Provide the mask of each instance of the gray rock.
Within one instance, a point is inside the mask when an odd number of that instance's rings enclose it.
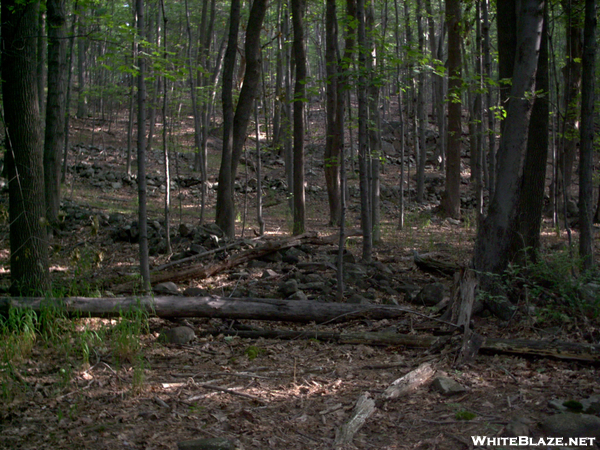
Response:
[[[115,181],[110,183],[112,189],[117,190],[119,190],[123,188],[123,186],[122,182],[118,181]]]
[[[298,284],[296,280],[295,279],[291,279],[289,280],[284,282],[279,285],[279,292],[286,298],[298,291]]]
[[[235,444],[231,441],[224,438],[206,438],[204,439],[200,439],[185,441],[178,442],[178,450],[235,450]]]
[[[197,287],[188,287],[190,288],[186,288],[183,292],[183,295],[189,297],[202,297],[207,296],[209,295],[207,290]]]
[[[580,401],[583,407],[583,412],[590,414],[600,414],[600,395],[594,395]]]
[[[366,298],[358,294],[354,294],[346,300],[346,303],[353,304],[368,304],[369,302]]]
[[[466,392],[465,388],[454,380],[450,378],[446,377],[438,377],[433,380],[432,386],[439,392],[445,396],[450,396]]]
[[[530,424],[532,423],[529,419],[522,417],[518,417],[507,424],[501,436],[507,437],[530,436],[531,434]]]
[[[546,417],[540,424],[541,428],[547,436],[570,437],[594,437],[600,440],[600,418],[596,416],[585,414],[564,413]]]
[[[306,294],[301,290],[299,290],[295,292],[290,296],[287,298],[290,300],[308,300],[308,298]]]
[[[196,338],[195,334],[193,329],[189,327],[185,326],[180,326],[172,329],[164,330],[160,333],[158,340],[160,342],[173,344],[184,345],[190,342]]]
[[[278,273],[271,269],[267,269],[265,270],[264,270],[261,276],[262,280],[263,279],[273,278],[278,276]]]
[[[192,229],[191,225],[185,223],[181,223],[179,226],[179,234],[183,237],[187,237],[191,234],[192,234],[193,229]]]
[[[443,300],[444,294],[444,285],[440,283],[433,283],[423,287],[416,297],[416,302],[417,302],[426,306],[434,306]]]
[[[314,283],[323,282],[324,280],[322,276],[316,273],[308,273],[306,276],[306,283]]]
[[[153,292],[158,293],[156,294],[175,295],[179,295],[179,289],[178,287],[175,283],[171,282],[165,282],[157,285],[153,288]]]
[[[190,246],[189,250],[190,256],[193,255],[195,255],[203,253],[207,251],[207,249],[201,245],[200,244],[192,243]]]

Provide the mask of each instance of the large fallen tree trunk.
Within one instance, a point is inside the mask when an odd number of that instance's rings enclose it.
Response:
[[[204,279],[224,271],[272,253],[304,244],[321,245],[330,245],[337,244],[339,237],[337,234],[323,237],[313,233],[306,233],[301,235],[275,240],[271,240],[262,245],[243,251],[222,261],[210,264],[202,263],[195,264],[182,268],[165,272],[155,271],[151,272],[151,284],[154,285],[160,283],[169,281],[174,282],[179,282],[191,279]],[[135,288],[137,281],[129,281],[116,286],[111,290],[117,293],[130,292]],[[350,236],[359,236],[360,232],[355,231],[350,233]]]
[[[38,312],[51,308],[61,310],[70,315],[82,317],[115,317],[132,310],[142,310],[151,315],[167,318],[180,317],[206,317],[217,318],[299,322],[314,322],[318,323],[347,321],[359,318],[369,318],[375,320],[399,318],[409,313],[421,314],[412,310],[395,306],[330,303],[311,301],[247,298],[198,297],[160,296],[160,297],[93,298],[73,297],[56,299],[36,298],[0,298],[0,313],[6,313],[10,307],[32,309]]]
[[[451,336],[408,335],[391,332],[370,332],[348,333],[321,332],[317,330],[312,331],[240,330],[225,331],[221,330],[214,330],[212,334],[222,334],[246,338],[297,339],[319,339],[344,344],[357,344],[391,346],[403,346],[413,348],[424,348],[439,349],[451,344]],[[479,350],[488,352],[547,357],[551,357],[559,359],[594,362],[600,362],[600,345],[559,341],[516,339],[499,339],[486,337]],[[462,339],[457,342],[456,351],[460,350]]]

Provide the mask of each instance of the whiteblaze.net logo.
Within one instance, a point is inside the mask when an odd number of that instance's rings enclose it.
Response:
[[[540,447],[544,446],[548,447],[573,446],[593,446],[596,439],[595,437],[580,437],[574,438],[552,437],[546,437],[534,438],[526,436],[510,437],[498,437],[476,436],[471,436],[474,445],[481,446],[507,446]]]

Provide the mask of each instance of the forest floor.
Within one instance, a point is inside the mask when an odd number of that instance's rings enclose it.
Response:
[[[548,358],[480,353],[471,365],[454,368],[455,353],[402,347],[337,344],[315,339],[249,339],[203,334],[207,329],[253,329],[351,332],[393,330],[401,334],[431,335],[433,308],[415,304],[415,291],[400,288],[441,283],[448,298],[453,279],[420,271],[413,262],[413,250],[459,266],[469,262],[476,230],[472,210],[466,209],[462,221],[445,220],[435,214],[439,174],[429,167],[428,203],[420,205],[408,198],[404,228],[399,231],[397,202],[398,164],[391,162],[383,167],[382,244],[375,249],[374,259],[386,267],[387,282],[367,271],[368,283],[349,281],[346,299],[358,295],[361,302],[400,304],[421,313],[398,320],[363,320],[324,325],[250,321],[242,323],[200,317],[177,322],[155,318],[65,320],[56,311],[54,320],[40,318],[41,331],[34,337],[25,330],[2,336],[0,376],[0,449],[175,449],[180,441],[204,438],[225,438],[237,449],[331,449],[341,426],[351,418],[358,398],[367,391],[376,401],[377,408],[346,449],[468,449],[488,447],[474,445],[470,436],[544,435],[540,423],[558,412],[553,404],[600,395],[599,371],[596,364]],[[121,281],[137,271],[137,244],[123,239],[136,223],[137,187],[125,177],[125,120],[109,127],[89,120],[76,120],[72,125],[68,178],[64,187],[64,227],[52,236],[51,270],[57,291],[67,295],[109,297]],[[546,224],[542,235],[545,262],[537,266],[542,282],[532,283],[518,267],[507,284],[520,308],[508,323],[486,314],[473,317],[474,330],[485,337],[547,339],[596,344],[600,342],[599,312],[582,307],[581,282],[570,277],[573,261],[569,253],[566,234]],[[323,285],[319,292],[307,292],[311,301],[333,301],[331,273],[303,273],[283,259],[236,267],[206,279],[190,279],[178,285],[179,290],[195,288],[210,295],[276,297],[282,282],[294,276],[306,284],[315,279]],[[192,242],[181,235],[187,226],[197,230],[200,211],[199,189],[191,169],[193,155],[183,150],[191,147],[192,129],[180,128],[175,147],[174,177],[189,180],[174,187],[172,209],[173,255],[161,254],[159,242],[150,259],[153,269],[187,254]],[[307,228],[325,237],[338,231],[327,226],[327,200],[323,174],[321,127],[324,119],[314,113],[307,149]],[[281,180],[285,179],[281,157],[264,153],[266,236],[271,239],[290,235],[291,221]],[[432,363],[437,375],[452,378],[465,389],[454,396],[444,396],[429,384],[400,399],[382,400],[382,393],[395,380],[426,362]],[[243,206],[247,197],[244,236],[252,240],[258,230],[255,211],[256,190],[243,188],[255,175],[252,163],[241,165],[236,201],[239,206],[238,236],[242,236]],[[149,176],[158,180],[149,187],[149,217],[160,231],[163,211],[162,156],[158,149],[149,154]],[[162,330],[180,325],[191,326],[198,337],[185,345],[165,344],[158,339]],[[8,223],[1,227],[0,284],[7,286],[9,276]],[[349,229],[360,228],[356,177],[350,177]],[[302,256],[310,261],[330,261],[336,246],[304,246]],[[210,139],[210,181],[216,181],[221,143],[217,133]],[[213,221],[216,190],[209,190],[205,222]],[[352,238],[347,246],[355,261],[360,261],[361,239]],[[7,193],[1,195],[6,212]]]

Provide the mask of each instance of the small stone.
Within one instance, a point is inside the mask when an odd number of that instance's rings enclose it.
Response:
[[[358,294],[354,294],[346,300],[346,303],[353,304],[368,304],[369,302],[367,299],[362,296]]]
[[[123,188],[123,186],[122,182],[118,181],[115,181],[110,183],[112,189],[117,190],[119,190]]]
[[[284,282],[280,284],[279,288],[279,292],[286,298],[298,291],[298,284],[296,280],[295,279],[291,279],[289,280]]]
[[[444,396],[450,396],[466,392],[465,388],[454,380],[450,378],[446,377],[436,377],[431,385]]]
[[[530,424],[531,422],[528,418],[520,417],[513,420],[506,426],[502,435],[506,437],[531,436]]]
[[[278,276],[278,273],[271,269],[267,269],[262,273],[261,278],[264,279],[273,278]]]
[[[423,287],[416,297],[416,302],[417,302],[426,306],[434,306],[443,300],[444,294],[444,285],[440,283],[433,283]]]
[[[192,229],[191,225],[185,223],[181,223],[179,226],[179,234],[183,237],[187,237],[191,234],[193,229]]]
[[[154,286],[153,291],[158,294],[173,295],[178,295],[180,294],[178,286],[175,283],[171,282],[164,282]]]
[[[299,290],[295,292],[290,296],[287,298],[290,300],[308,300],[308,298],[306,294],[303,291]]]
[[[162,331],[159,336],[158,340],[160,342],[173,344],[184,345],[190,342],[196,338],[195,334],[193,329],[186,326],[178,327]]]
[[[197,287],[188,287],[190,288],[186,288],[183,292],[183,295],[189,297],[204,297],[208,295],[208,290]]]

